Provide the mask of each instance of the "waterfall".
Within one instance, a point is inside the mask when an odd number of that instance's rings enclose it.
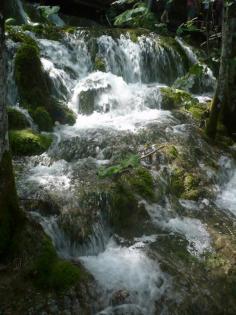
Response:
[[[123,33],[115,36],[108,31],[91,31],[78,29],[72,34],[67,34],[59,41],[39,38],[35,37],[40,49],[40,56],[43,69],[47,72],[53,88],[53,96],[66,104],[76,115],[76,122],[73,126],[57,125],[54,129],[55,140],[48,152],[40,156],[24,159],[24,173],[19,173],[17,177],[18,192],[22,200],[36,200],[29,208],[29,215],[43,226],[44,230],[51,237],[60,256],[68,259],[79,260],[93,276],[97,284],[101,301],[96,313],[102,315],[144,315],[165,314],[165,301],[174,301],[178,304],[184,293],[173,294],[175,277],[162,270],[165,249],[160,256],[158,250],[163,244],[163,239],[172,240],[184,248],[181,253],[200,261],[202,256],[212,250],[211,239],[206,227],[192,210],[204,205],[202,200],[192,204],[172,198],[168,189],[171,163],[165,161],[157,148],[162,143],[186,147],[193,142],[201,151],[202,143],[196,130],[189,127],[189,118],[161,108],[162,97],[161,88],[171,86],[177,78],[187,74],[186,57],[190,65],[195,62],[194,55],[179,41],[165,39],[153,34],[141,35],[134,39],[131,33]],[[164,194],[158,204],[139,199],[139,205],[144,207],[145,217],[126,233],[116,232],[114,226],[110,226],[108,206],[109,198],[101,194],[108,188],[112,189],[111,182],[98,178],[100,167],[106,167],[127,155],[142,152],[151,148],[158,154],[150,156],[150,161],[142,160],[140,167],[147,167],[158,184],[160,172],[166,170],[165,177],[160,184]],[[55,213],[45,213],[51,205],[55,205]],[[46,206],[41,210],[40,201],[45,201]]]

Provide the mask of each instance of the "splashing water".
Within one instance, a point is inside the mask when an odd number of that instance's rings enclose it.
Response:
[[[118,306],[114,309],[110,307],[98,314],[114,314],[115,309],[120,308],[123,312],[117,314],[132,314],[132,310],[136,314],[152,314],[154,310],[155,305],[168,288],[169,285],[165,274],[160,269],[157,262],[155,262],[148,258],[144,252],[135,246],[131,247],[120,247],[111,239],[104,252],[96,256],[81,257],[81,260],[102,287],[105,295],[108,300],[108,303],[112,303],[112,299],[115,300],[115,296],[122,292],[125,297],[123,301],[119,301],[122,306]]]

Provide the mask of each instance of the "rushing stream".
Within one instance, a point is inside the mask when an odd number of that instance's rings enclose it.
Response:
[[[74,112],[77,118],[74,126],[58,125],[54,128],[54,141],[47,153],[23,160],[23,166],[17,177],[17,184],[19,195],[22,200],[43,200],[51,202],[51,213],[44,213],[36,208],[31,209],[31,216],[41,224],[46,232],[52,239],[60,255],[67,259],[79,260],[95,278],[101,298],[100,304],[96,309],[97,314],[104,315],[153,315],[158,309],[160,314],[169,314],[162,300],[178,300],[179,296],[174,293],[172,276],[167,271],[163,271],[159,262],[158,249],[165,238],[172,238],[185,245],[188,254],[200,260],[202,254],[212,251],[211,240],[206,224],[195,214],[209,206],[210,201],[203,198],[199,202],[182,200],[178,204],[167,193],[161,204],[140,200],[140,205],[144,205],[149,217],[151,228],[138,232],[132,230],[128,236],[114,234],[105,214],[106,198],[98,193],[91,212],[91,231],[88,238],[83,242],[76,239],[76,234],[86,220],[73,217],[74,209],[82,208],[80,192],[83,187],[96,187],[95,175],[99,167],[108,165],[115,155],[119,156],[122,152],[144,147],[145,140],[151,148],[153,138],[157,141],[177,141],[185,146],[189,141],[199,147],[206,145],[193,135],[190,125],[171,112],[161,109],[161,98],[160,87],[171,86],[176,79],[186,74],[186,57],[190,65],[197,62],[197,57],[180,39],[176,40],[177,50],[163,44],[157,35],[142,35],[134,42],[128,34],[123,33],[116,38],[107,33],[96,37],[97,55],[104,63],[105,71],[94,71],[94,59],[89,30],[78,30],[74,33],[66,35],[61,41],[36,38],[40,51],[43,68],[49,75],[53,86],[54,96],[68,105]],[[236,214],[235,192],[236,188],[235,173],[222,192],[217,203]],[[164,163],[158,171],[149,164],[154,180],[160,177],[163,187],[167,186],[167,177],[160,172],[169,166]],[[207,167],[199,162],[199,169],[209,177],[214,176]],[[209,69],[207,85],[214,84],[214,79]],[[13,84],[10,89],[10,94],[16,95]],[[85,111],[83,101],[89,106],[89,113]],[[69,231],[62,229],[64,219]],[[22,159],[15,163],[22,166]]]

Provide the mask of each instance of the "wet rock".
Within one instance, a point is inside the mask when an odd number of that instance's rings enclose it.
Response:
[[[120,290],[116,292],[112,295],[111,300],[112,305],[119,305],[131,303],[130,299],[129,301],[130,296],[129,292],[125,290]]]

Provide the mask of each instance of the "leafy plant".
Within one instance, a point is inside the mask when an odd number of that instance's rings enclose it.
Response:
[[[134,5],[132,9],[127,10],[119,15],[115,18],[114,23],[115,26],[124,27],[141,27],[150,29],[154,29],[156,24],[158,23],[158,22],[155,16],[148,8],[143,2],[139,2]]]
[[[185,23],[181,24],[178,28],[176,32],[178,36],[180,36],[186,33],[200,32],[201,30],[197,27],[195,23],[197,19],[198,18],[193,18],[195,19],[190,20]]]
[[[98,176],[102,178],[109,177],[111,176],[120,174],[126,170],[130,168],[134,168],[139,166],[140,162],[140,157],[137,155],[130,155],[125,159],[123,160],[118,164],[108,167],[102,167],[99,169]]]
[[[40,10],[42,16],[46,19],[48,19],[51,15],[56,14],[60,11],[60,6],[39,6],[39,10]]]

